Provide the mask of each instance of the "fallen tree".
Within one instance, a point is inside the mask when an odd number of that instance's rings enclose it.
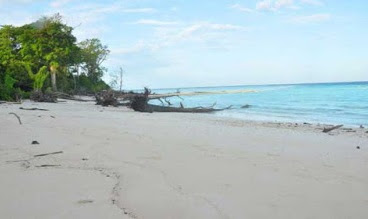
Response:
[[[213,106],[209,107],[203,107],[185,108],[181,102],[180,107],[173,107],[169,105],[173,105],[167,100],[165,95],[155,96],[151,95],[151,90],[147,89],[146,87],[144,93],[133,95],[129,98],[130,102],[130,106],[134,111],[143,112],[150,112],[148,113],[157,112],[169,112],[192,113],[209,113],[218,111],[222,111],[233,107],[231,106],[225,108],[217,109],[214,108],[215,104]],[[154,100],[152,99],[156,99],[162,102],[163,104],[163,102],[162,98],[169,106],[161,106],[152,104],[148,104],[149,100]]]

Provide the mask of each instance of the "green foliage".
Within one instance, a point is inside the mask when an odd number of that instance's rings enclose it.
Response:
[[[29,77],[34,81],[33,84],[33,88],[35,91],[39,91],[43,89],[42,88],[47,77],[48,77],[49,73],[47,70],[47,66],[42,66],[36,74],[33,73],[31,68],[30,65],[25,65],[26,68],[28,72]]]
[[[98,39],[85,40],[77,46],[76,37],[72,34],[73,28],[63,23],[60,15],[57,14],[50,17],[44,17],[33,23],[17,27],[9,25],[0,26],[0,99],[13,100],[19,95],[32,90],[40,91],[57,83],[60,90],[70,93],[79,88],[83,89],[87,92],[92,92],[108,88],[108,86],[100,79],[106,69],[102,66],[109,52],[106,46],[103,46]],[[51,80],[50,74],[56,75],[56,80]],[[73,72],[79,75],[74,77]],[[77,82],[81,82],[80,86]]]
[[[104,61],[105,61],[107,57],[110,52],[107,48],[107,46],[103,45],[102,44],[99,39],[88,39],[86,40],[81,42],[79,45],[81,49],[81,58],[83,63],[82,67],[83,73],[87,75],[93,82],[98,82],[98,81],[103,75],[106,70],[106,69],[101,66]]]
[[[11,75],[6,74],[3,80],[3,83],[0,83],[0,99],[6,100],[8,101],[12,101],[16,99],[16,93],[17,93],[15,88],[14,87],[15,82],[16,84],[16,80],[10,76]]]
[[[83,93],[96,92],[103,91],[101,90],[106,90],[110,88],[104,81],[100,80],[98,82],[94,82],[87,76],[83,74],[76,78],[76,79],[78,82],[78,90]]]

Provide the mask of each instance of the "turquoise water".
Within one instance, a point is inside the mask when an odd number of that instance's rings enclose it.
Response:
[[[187,97],[182,100],[175,97],[169,99],[174,105],[178,105],[181,101],[185,107],[206,106],[211,106],[214,102],[218,108],[233,105],[234,109],[215,113],[215,115],[244,119],[268,121],[293,122],[328,123],[329,124],[343,124],[353,126],[363,125],[368,126],[368,82],[356,82],[352,83],[332,83],[310,84],[282,85],[239,86],[223,87],[193,88],[180,88],[180,92],[203,91],[217,91],[246,89],[258,91],[254,93],[204,95]],[[178,89],[158,89],[153,91],[157,93],[174,92]],[[247,104],[252,106],[246,109],[240,107]]]

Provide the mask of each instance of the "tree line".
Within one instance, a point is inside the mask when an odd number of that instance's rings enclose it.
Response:
[[[100,40],[95,38],[82,41],[78,43],[76,37],[72,34],[73,28],[63,23],[61,15],[57,14],[49,17],[43,17],[35,22],[18,27],[10,25],[5,25],[0,27],[0,100],[14,101],[23,98],[27,98],[31,92],[52,92],[59,91],[67,93],[91,93],[110,88],[101,78],[107,69],[102,66],[110,52],[106,46],[102,44]]]

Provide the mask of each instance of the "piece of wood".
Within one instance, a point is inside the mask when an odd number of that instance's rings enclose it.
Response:
[[[333,130],[338,129],[344,126],[342,125],[336,125],[338,126],[328,127],[330,128],[325,128],[323,129],[323,133],[327,133],[333,131]]]
[[[188,108],[180,107],[173,107],[161,106],[150,104],[146,104],[145,108],[140,112],[170,112],[189,113],[208,113],[226,110],[232,108],[232,106],[227,107],[225,108],[217,109],[210,107],[209,108],[203,107]]]
[[[10,112],[12,113],[8,113],[14,115],[18,120],[20,125],[22,125],[22,123],[20,118],[16,113]]]
[[[51,155],[64,153],[62,152],[64,151],[57,151],[59,152],[46,153],[42,154],[34,155],[34,157],[39,157]]]
[[[52,167],[59,167],[62,165],[54,165],[46,164],[44,165],[34,166],[39,168]]]
[[[35,111],[33,110],[44,111],[50,111],[48,109],[34,108],[25,108],[21,107],[18,109],[25,110],[30,110]]]

